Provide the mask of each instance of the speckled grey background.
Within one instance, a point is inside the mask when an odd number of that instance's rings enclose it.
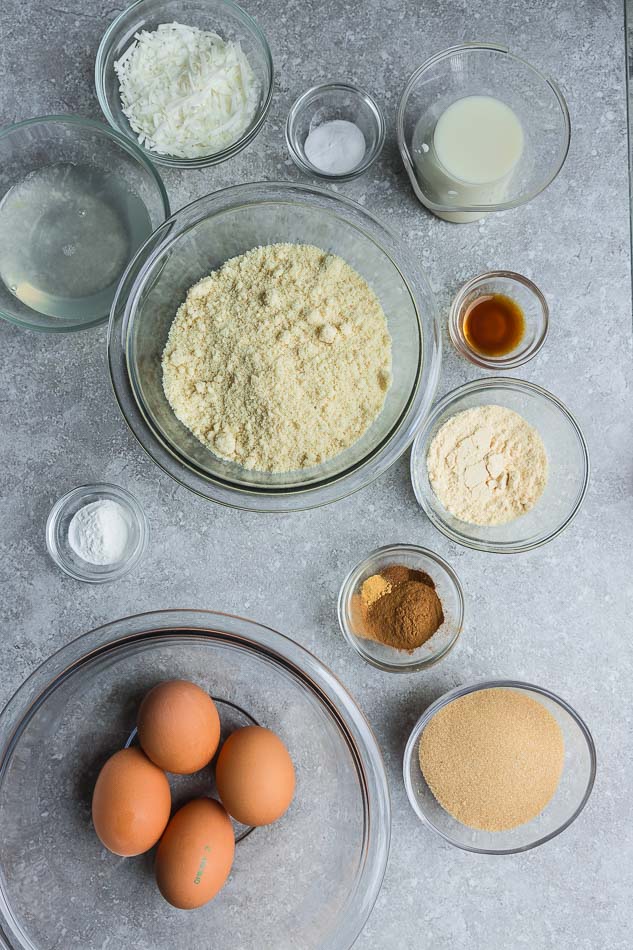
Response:
[[[365,177],[340,189],[381,216],[416,248],[445,318],[451,296],[463,280],[490,267],[516,268],[535,279],[551,302],[552,328],[545,350],[519,374],[550,389],[572,408],[586,433],[594,467],[590,493],[575,523],[549,547],[527,555],[503,558],[461,550],[435,532],[415,504],[405,457],[375,485],[327,509],[282,517],[247,515],[206,504],[175,484],[143,455],[118,413],[105,368],[105,329],[58,337],[27,333],[2,322],[2,451],[0,519],[3,626],[0,644],[0,701],[5,701],[36,664],[77,634],[122,615],[167,606],[206,607],[241,613],[283,630],[317,653],[347,684],[374,726],[389,772],[394,814],[391,858],[383,890],[358,945],[359,950],[525,947],[615,949],[630,946],[630,904],[633,888],[631,729],[631,553],[633,527],[631,409],[631,313],[623,13],[617,0],[406,0],[323,0],[244,0],[269,36],[278,73],[270,118],[254,144],[227,165],[196,172],[163,174],[174,207],[224,185],[248,180],[299,177],[284,148],[283,125],[292,99],[315,81],[337,77],[359,82],[375,94],[388,115],[388,140],[382,158]],[[585,716],[597,743],[600,771],[593,796],[581,818],[558,839],[526,855],[492,859],[458,852],[421,826],[408,805],[401,779],[401,755],[410,728],[428,702],[455,685],[492,676],[516,676],[556,690]],[[394,134],[395,107],[408,74],[431,53],[459,41],[477,38],[504,42],[561,82],[574,122],[572,147],[564,171],[548,191],[529,206],[466,228],[433,219],[415,203],[397,153]],[[397,540],[417,542],[438,551],[454,565],[466,589],[467,622],[461,643],[442,664],[425,674],[394,678],[370,668],[351,652],[338,631],[334,604],[342,577],[363,551]],[[99,117],[91,70],[100,36],[119,8],[92,0],[6,1],[2,13],[0,116],[2,124],[51,111]],[[43,525],[54,500],[79,482],[110,480],[131,489],[144,504],[151,526],[151,545],[141,567],[117,585],[93,588],[60,574],[46,554]],[[451,351],[446,340],[441,392],[477,375]]]

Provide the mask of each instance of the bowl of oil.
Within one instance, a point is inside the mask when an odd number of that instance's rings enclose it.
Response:
[[[140,149],[121,135],[96,122],[72,116],[47,116],[31,119],[0,130],[0,316],[19,326],[42,331],[65,332],[93,326],[106,321],[119,279],[138,248],[170,213],[167,195],[159,174]]]

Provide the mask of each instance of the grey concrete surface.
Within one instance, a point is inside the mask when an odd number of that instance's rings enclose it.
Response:
[[[435,532],[417,506],[409,482],[406,456],[373,486],[329,508],[283,517],[246,515],[206,504],[175,484],[146,458],[126,428],[110,390],[105,358],[105,329],[57,337],[0,326],[2,360],[0,506],[2,633],[0,640],[0,703],[50,653],[83,631],[123,615],[168,606],[207,607],[243,614],[276,627],[310,648],[343,679],[372,723],[386,760],[393,802],[393,840],[385,885],[357,946],[361,950],[461,950],[518,947],[592,950],[630,947],[630,910],[633,887],[631,568],[633,521],[631,410],[631,310],[623,10],[617,0],[467,0],[353,0],[345,4],[330,0],[247,0],[270,39],[277,70],[274,104],[263,132],[249,148],[225,166],[163,176],[174,208],[223,185],[265,178],[300,179],[284,147],[283,128],[290,102],[312,82],[337,77],[361,83],[374,93],[388,116],[388,139],[382,158],[365,177],[339,189],[374,211],[413,245],[436,294],[444,324],[451,296],[463,280],[490,267],[513,268],[534,278],[551,302],[552,330],[543,352],[518,374],[550,389],[571,407],[585,432],[594,465],[589,495],[574,524],[549,546],[524,556],[498,557],[462,550]],[[408,731],[428,702],[455,685],[495,676],[519,677],[557,691],[585,717],[596,739],[600,767],[594,794],[581,818],[559,838],[528,854],[502,858],[476,856],[455,850],[421,826],[409,806],[401,780],[401,758]],[[466,228],[433,219],[415,202],[397,153],[394,130],[396,104],[407,77],[429,54],[459,41],[475,39],[504,42],[559,81],[569,101],[574,131],[569,159],[559,179],[531,205]],[[427,673],[395,678],[366,666],[345,644],[337,627],[335,605],[340,581],[360,553],[398,539],[428,546],[451,561],[466,587],[466,625],[460,644],[447,659]],[[2,124],[51,111],[100,117],[91,74],[100,34],[120,8],[92,0],[6,1],[2,13],[0,116]],[[138,570],[114,586],[90,587],[62,575],[45,552],[44,527],[49,508],[60,495],[78,483],[109,480],[131,489],[144,504],[151,526],[151,546]],[[446,334],[441,393],[478,375],[451,350]]]

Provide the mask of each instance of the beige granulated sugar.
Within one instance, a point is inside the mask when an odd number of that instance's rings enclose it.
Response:
[[[509,830],[530,821],[542,812],[555,793],[562,773],[564,758],[564,740],[557,721],[544,705],[526,694],[503,688],[492,688],[472,692],[448,704],[435,715],[423,731],[419,747],[420,766],[426,782],[440,805],[457,820],[472,828],[489,831]]]
[[[539,499],[546,485],[548,472],[547,454],[539,433],[518,413],[497,405],[482,405],[456,414],[441,427],[431,442],[427,458],[427,469],[432,489],[440,502],[451,514],[463,521],[478,525],[498,525],[508,522],[529,511]]]
[[[364,279],[343,260],[311,245],[278,244],[256,248],[230,261],[191,288],[172,325],[162,359],[164,392],[178,419],[210,450],[249,469],[273,472],[289,471],[314,466],[338,454],[359,439],[380,413],[391,381],[391,340],[382,306]]]

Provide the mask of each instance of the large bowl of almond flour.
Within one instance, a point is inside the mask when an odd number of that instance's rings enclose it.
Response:
[[[249,510],[290,511],[327,504],[360,489],[383,473],[408,448],[431,405],[439,374],[441,346],[438,317],[432,294],[408,248],[360,205],[320,189],[280,183],[259,183],[232,187],[197,200],[166,221],[139,251],[120,284],[111,314],[107,346],[113,386],[124,417],[147,453],[169,474],[192,491],[215,502]]]

